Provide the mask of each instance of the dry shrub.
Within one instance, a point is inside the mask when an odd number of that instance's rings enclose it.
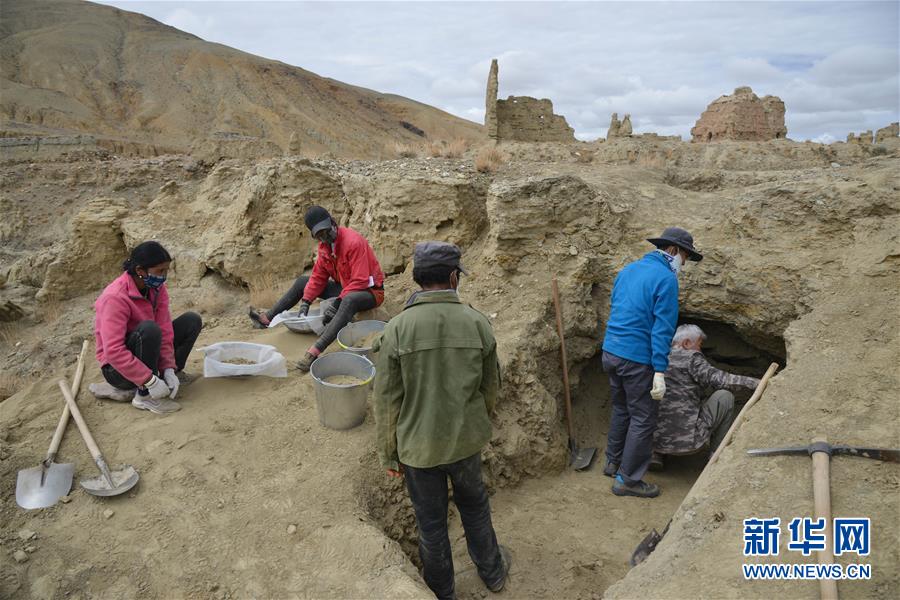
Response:
[[[461,158],[467,149],[468,145],[467,141],[460,138],[458,138],[446,146],[443,156],[447,158]]]
[[[441,156],[444,151],[444,142],[428,142],[423,146],[424,153],[433,158],[437,158]]]
[[[271,308],[284,293],[285,289],[284,284],[273,274],[262,274],[253,281],[249,283],[250,299],[251,305],[255,307],[267,308]]]
[[[40,321],[46,324],[53,324],[59,321],[68,308],[66,302],[54,297],[48,297],[41,305],[37,311],[36,316],[38,316]]]
[[[493,173],[500,167],[505,160],[504,154],[495,146],[487,146],[480,148],[475,158],[475,168],[478,172],[487,173]]]
[[[403,158],[415,158],[418,156],[418,152],[416,148],[412,145],[399,142],[394,144],[394,152],[398,155]]]

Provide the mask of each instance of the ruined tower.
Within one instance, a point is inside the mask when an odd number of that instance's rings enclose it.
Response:
[[[487,85],[486,94],[485,128],[489,138],[494,140],[498,139],[497,105],[498,87],[498,63],[497,59],[492,59]]]
[[[776,96],[766,96],[761,99],[748,87],[737,87],[732,95],[724,95],[712,102],[700,117],[691,131],[693,142],[707,142],[721,140],[764,141],[785,138],[787,131],[784,120],[785,108],[783,101]]]

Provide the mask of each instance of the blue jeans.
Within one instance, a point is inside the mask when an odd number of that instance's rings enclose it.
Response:
[[[656,427],[658,403],[650,397],[654,373],[652,366],[638,363],[622,358],[604,351],[602,355],[602,367],[609,377],[612,399],[612,414],[606,450],[607,461],[619,465],[618,473],[627,485],[641,481],[649,465],[653,447],[653,437]]]
[[[503,567],[498,545],[492,524],[488,495],[482,479],[481,454],[477,454],[450,464],[427,468],[418,468],[404,465],[405,481],[413,506],[419,532],[419,550],[423,568],[423,579],[438,599],[455,598],[454,571],[447,524],[448,506],[448,476],[453,486],[453,498],[459,512],[465,532],[469,554],[482,580],[489,586],[498,583],[504,576]]]

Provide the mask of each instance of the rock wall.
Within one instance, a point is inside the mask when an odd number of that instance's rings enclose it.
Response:
[[[498,139],[535,142],[575,142],[574,129],[570,127],[563,116],[554,114],[552,102],[548,99],[538,99],[527,97],[510,96],[505,100],[497,100]]]
[[[712,102],[700,117],[691,131],[693,142],[708,142],[722,140],[766,141],[785,138],[787,133],[784,120],[785,107],[782,100],[774,96],[766,96],[761,99],[748,87],[738,87],[731,96],[725,95]]]
[[[485,129],[489,139],[498,139],[497,100],[498,100],[498,63],[497,59],[492,59],[488,79],[486,92]]]
[[[875,142],[880,143],[892,140],[896,140],[900,134],[900,122],[894,122],[887,126],[876,131],[875,136]]]
[[[848,133],[846,140],[847,144],[853,144],[867,146],[873,144],[873,139],[874,139],[872,130],[867,130],[859,134]]]

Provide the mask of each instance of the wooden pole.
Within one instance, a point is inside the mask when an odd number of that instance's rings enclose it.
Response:
[[[833,546],[833,529],[831,516],[830,481],[830,455],[824,451],[814,451],[811,456],[812,460],[813,490],[815,515],[815,520],[824,519],[826,524],[825,535],[826,544],[825,549],[817,552],[817,560],[819,565],[829,565],[834,564]],[[838,596],[836,579],[819,579],[820,596],[821,600],[837,600]],[[827,443],[825,438],[817,437],[812,440],[812,444],[821,443]]]
[[[573,433],[571,401],[569,387],[569,381],[567,363],[567,355],[565,345],[563,324],[559,296],[557,278],[552,278],[552,291],[555,310],[558,335],[560,339],[563,380],[567,426],[568,433],[570,441],[574,439]]]

